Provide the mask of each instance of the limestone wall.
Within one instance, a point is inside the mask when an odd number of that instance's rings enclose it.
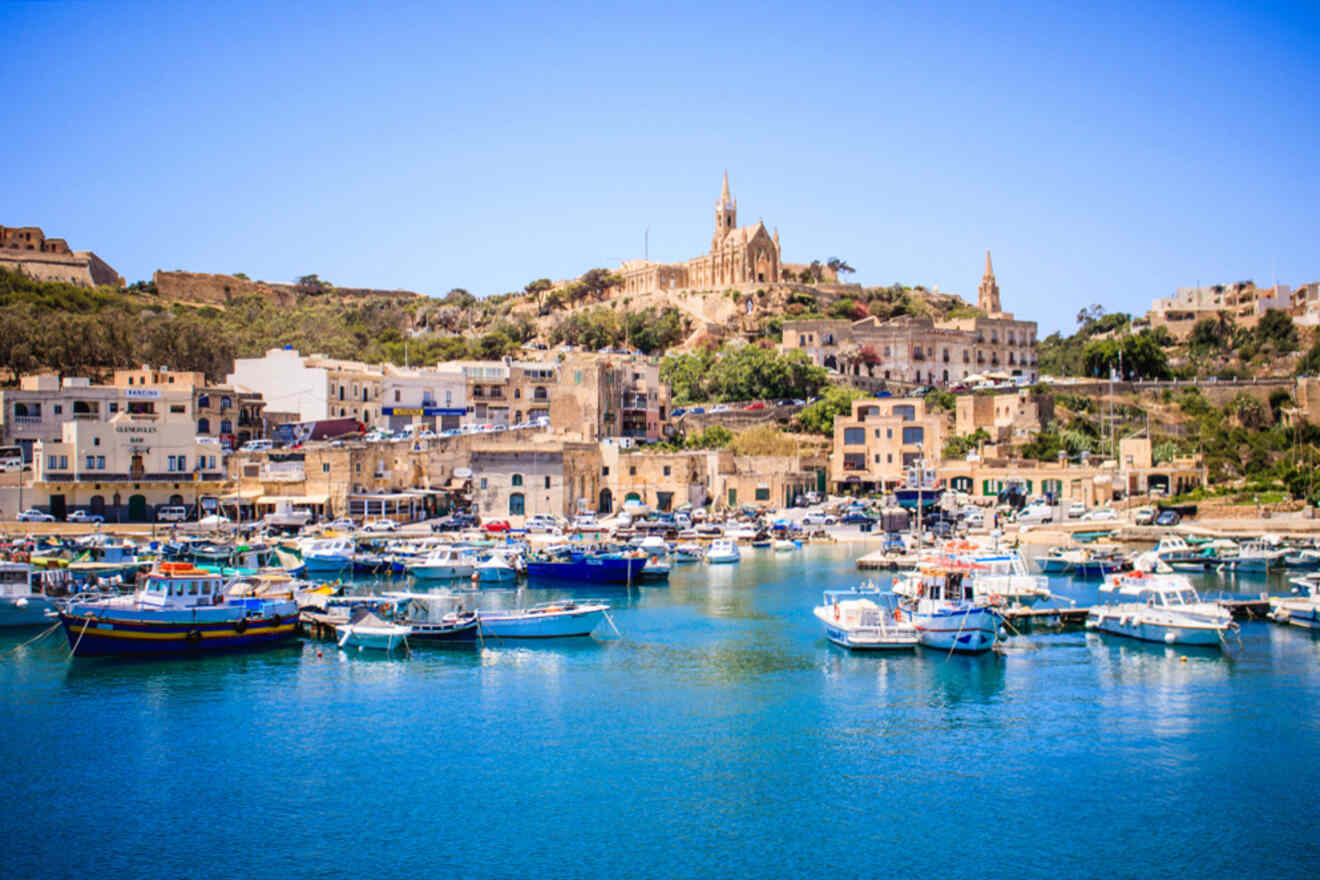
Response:
[[[291,284],[247,280],[230,275],[157,270],[152,277],[162,298],[171,301],[225,306],[234,299],[255,294],[281,306],[293,305],[303,296],[307,295]],[[322,296],[339,300],[378,297],[401,299],[412,299],[422,295],[409,291],[335,287]]]

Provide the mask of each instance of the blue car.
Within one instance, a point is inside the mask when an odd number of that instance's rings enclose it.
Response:
[[[705,411],[704,407],[695,407],[686,411],[691,414],[705,414]]]

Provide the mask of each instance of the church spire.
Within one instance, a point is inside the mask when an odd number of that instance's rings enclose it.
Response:
[[[721,197],[721,205],[727,205],[731,200],[730,192],[727,169],[724,169],[723,182]]]
[[[732,199],[729,186],[727,168],[724,172],[722,191],[720,198],[716,206],[715,229],[712,239],[711,251],[715,252],[723,246],[729,235],[737,226],[737,213],[736,202]]]
[[[989,249],[987,249],[986,256],[985,276],[989,277],[993,277],[993,272],[991,260],[991,253]]]
[[[978,288],[978,308],[989,315],[998,314],[1002,312],[1000,301],[999,289],[993,271],[990,252],[987,248],[985,272]]]

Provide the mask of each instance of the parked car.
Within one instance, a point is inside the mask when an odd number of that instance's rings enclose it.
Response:
[[[710,409],[710,413],[714,414],[719,413],[726,413],[731,411],[731,407],[724,404],[714,406]]]
[[[158,508],[156,512],[156,520],[162,522],[182,522],[187,520],[188,516],[188,508],[181,505],[171,505]]]
[[[764,410],[766,407],[765,403],[757,401],[759,402],[754,402],[744,407],[744,411],[749,411]]]
[[[1157,515],[1157,511],[1154,507],[1144,506],[1137,509],[1134,514],[1133,520],[1136,525],[1150,525],[1154,523]]]
[[[682,407],[674,408],[670,413],[671,417],[678,417],[683,415],[686,411],[686,409]]]
[[[1050,521],[1053,517],[1053,508],[1047,505],[1039,504],[1032,504],[1021,509],[1014,518],[1019,524],[1038,524]]]
[[[28,508],[17,515],[16,520],[26,522],[55,522],[54,516],[42,512],[35,508]]]
[[[363,526],[363,530],[374,532],[396,531],[398,528],[398,523],[392,519],[384,518],[375,518],[365,522]]]
[[[1089,511],[1080,518],[1085,521],[1113,521],[1119,519],[1117,514],[1112,508],[1098,508]]]
[[[1080,501],[1074,501],[1069,505],[1067,513],[1068,517],[1074,519],[1079,518],[1085,515],[1087,511],[1087,507],[1085,503]]]
[[[803,518],[801,523],[805,526],[823,526],[836,524],[838,521],[836,517],[822,513],[808,513]]]
[[[525,529],[530,533],[553,533],[559,530],[560,524],[554,517],[546,515],[535,515],[526,520]]]
[[[347,530],[351,531],[357,528],[356,523],[351,519],[342,517],[329,522],[326,527],[335,530]]]
[[[863,511],[855,510],[850,510],[843,515],[839,521],[844,524],[865,524],[874,522],[873,518]]]
[[[704,407],[693,407],[686,410],[690,414],[705,414],[706,411]]]
[[[1181,520],[1181,515],[1177,510],[1163,510],[1159,512],[1154,521],[1156,525],[1163,526],[1174,526],[1179,524]]]
[[[67,522],[84,523],[104,523],[104,517],[84,510],[76,510],[67,516]]]
[[[503,533],[511,531],[510,523],[506,520],[490,520],[482,524],[482,529],[489,533]]]

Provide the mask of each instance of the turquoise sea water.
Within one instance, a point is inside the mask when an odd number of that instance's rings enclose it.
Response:
[[[855,583],[857,547],[815,547],[786,558],[752,550],[738,566],[678,566],[669,587],[583,591],[612,598],[623,639],[468,650],[420,649],[404,659],[338,652],[331,643],[308,642],[254,654],[178,661],[66,660],[67,643],[53,638],[0,659],[1,877],[348,877],[445,874],[482,877],[897,876],[1051,877],[1249,876],[1313,877],[1320,873],[1320,636],[1271,624],[1245,623],[1241,655],[1231,659],[1079,632],[1039,634],[1010,639],[1002,656],[851,655],[826,643],[810,611],[823,589]],[[1085,603],[1094,599],[1094,585],[1055,581],[1060,591]],[[1210,588],[1259,593],[1265,582],[1214,583]],[[32,635],[0,635],[0,651]],[[564,594],[530,590],[528,602]]]

